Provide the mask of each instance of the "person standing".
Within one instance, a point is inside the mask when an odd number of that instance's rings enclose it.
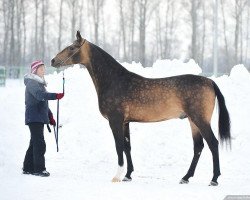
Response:
[[[30,174],[38,176],[47,177],[51,175],[46,169],[45,164],[45,160],[46,144],[44,138],[44,125],[47,124],[56,125],[53,115],[51,111],[48,106],[48,100],[53,100],[60,99],[64,97],[64,93],[50,93],[46,91],[47,84],[44,79],[45,71],[45,66],[43,62],[38,60],[31,63],[31,72],[24,76],[24,83],[26,87],[25,92],[25,123],[29,128],[31,136],[29,146],[26,152],[23,164],[23,174]]]

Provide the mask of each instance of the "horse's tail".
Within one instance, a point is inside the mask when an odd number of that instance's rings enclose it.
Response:
[[[213,84],[214,90],[218,100],[219,110],[219,136],[222,143],[224,142],[228,143],[231,149],[231,141],[230,124],[230,117],[226,106],[224,97],[219,88],[215,82],[213,82]]]

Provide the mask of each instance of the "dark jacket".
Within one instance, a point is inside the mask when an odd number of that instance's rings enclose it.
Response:
[[[46,83],[43,79],[38,76],[34,74],[26,74],[24,77],[24,84],[26,85],[25,96],[25,123],[26,125],[32,122],[40,122],[46,124],[50,123],[49,122],[49,112],[51,112],[48,106],[48,100],[55,100],[56,98],[56,93],[48,93],[45,88],[46,84]]]

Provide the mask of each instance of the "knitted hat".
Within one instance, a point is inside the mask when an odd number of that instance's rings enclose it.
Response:
[[[32,74],[36,73],[37,70],[39,66],[44,65],[44,64],[41,60],[37,60],[37,61],[32,62],[31,67],[31,73],[34,73]]]

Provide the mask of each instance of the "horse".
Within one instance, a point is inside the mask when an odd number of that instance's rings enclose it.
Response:
[[[116,150],[118,158],[118,167],[117,172],[112,180],[113,182],[128,181],[132,180],[131,175],[134,170],[131,154],[130,131],[129,122],[156,122],[176,118],[188,118],[191,128],[194,148],[193,149],[193,158],[190,166],[185,176],[181,179],[180,184],[188,184],[189,178],[193,176],[204,145],[203,138],[207,143],[212,154],[213,164],[213,176],[209,185],[214,186],[218,185],[217,179],[221,175],[219,161],[218,141],[215,136],[211,127],[211,119],[217,97],[219,109],[219,117],[218,121],[219,129],[219,137],[221,141],[231,145],[230,120],[224,97],[216,83],[211,79],[201,76],[188,74],[163,78],[158,78],[152,79],[143,77],[127,70],[110,55],[99,47],[83,38],[78,30],[76,36],[76,40],[70,45],[56,55],[51,61],[51,66],[57,68],[68,65],[77,64],[85,65],[91,77],[95,87],[98,99],[99,111],[108,121],[114,137]],[[121,179],[124,168],[124,163],[123,152],[125,153],[127,162],[127,171],[125,177]]]

